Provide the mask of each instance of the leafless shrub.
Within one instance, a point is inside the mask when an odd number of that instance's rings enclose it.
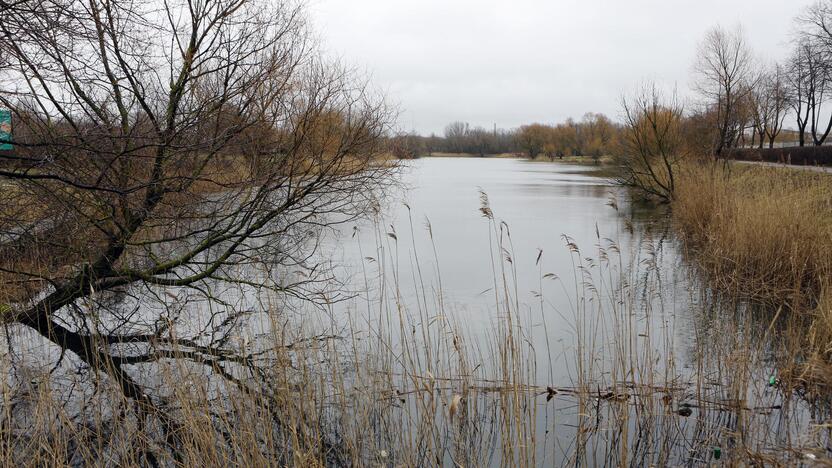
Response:
[[[648,84],[635,94],[622,100],[625,118],[619,161],[621,168],[620,183],[638,189],[647,195],[666,202],[672,200],[676,184],[676,164],[685,154],[683,131],[683,108],[674,94],[670,98],[666,98],[655,84]]]
[[[21,1],[4,10],[0,28],[4,64],[0,76],[0,105],[10,109],[15,119],[15,151],[0,156],[0,183],[10,188],[1,210],[0,278],[4,295],[0,300],[3,321],[35,332],[91,376],[104,375],[146,413],[158,412],[170,446],[178,444],[175,423],[157,410],[166,399],[150,392],[131,369],[172,359],[189,361],[248,391],[239,375],[241,367],[254,377],[251,353],[232,345],[232,331],[250,312],[223,293],[223,284],[323,302],[333,299],[318,293],[331,274],[314,261],[319,231],[361,215],[374,204],[380,188],[391,182],[395,166],[376,162],[392,116],[383,101],[349,71],[320,57],[308,34],[301,6],[290,1],[229,0],[187,1],[71,1]],[[156,297],[158,308],[134,305],[137,297]]]

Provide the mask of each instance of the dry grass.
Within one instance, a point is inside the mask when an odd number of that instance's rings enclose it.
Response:
[[[684,166],[673,206],[674,217],[687,240],[696,247],[696,261],[711,273],[712,279],[721,289],[764,301],[790,301],[797,307],[817,302],[823,293],[824,282],[832,270],[832,179],[827,175],[772,168],[737,166],[726,172],[721,165]]]
[[[673,218],[691,250],[693,262],[702,268],[709,283],[719,291],[765,304],[774,308],[784,308],[809,318],[808,334],[805,320],[794,326],[799,328],[781,332],[802,336],[801,357],[807,364],[797,371],[802,380],[832,385],[832,374],[829,366],[832,361],[832,288],[829,281],[832,270],[832,179],[828,174],[768,167],[730,166],[729,171],[721,164],[697,164],[682,167],[673,207]]]

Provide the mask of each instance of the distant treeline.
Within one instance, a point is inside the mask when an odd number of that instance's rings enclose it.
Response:
[[[482,156],[496,154],[517,152],[516,131],[495,128],[491,130],[480,127],[472,127],[466,122],[454,122],[446,126],[443,136],[434,134],[425,136],[414,133],[403,133],[392,137],[390,141],[392,154],[401,159],[406,159],[423,156],[429,156],[435,153],[463,153],[476,154]]]
[[[583,155],[597,157],[611,153],[622,127],[602,114],[588,113],[579,122],[571,118],[562,123],[554,125],[535,123],[509,130],[494,128],[490,130],[480,127],[471,127],[467,122],[454,122],[446,126],[443,135],[424,136],[413,133],[404,133],[390,138],[391,151],[395,157],[403,159],[432,155],[436,153],[471,154],[482,156],[497,154],[516,153],[532,158],[542,155],[552,158],[576,155]]]

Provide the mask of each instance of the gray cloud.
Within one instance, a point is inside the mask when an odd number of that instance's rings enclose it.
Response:
[[[697,44],[708,28],[718,23],[729,27],[741,22],[756,53],[764,60],[782,59],[787,53],[794,18],[811,0],[517,0],[509,1],[483,0],[314,0],[309,11],[326,50],[371,74],[374,83],[402,108],[400,126],[404,129],[440,133],[447,122],[458,119],[486,127],[493,125],[509,128],[533,121],[556,122],[591,111],[618,117],[620,95],[647,79],[678,87],[681,95],[689,94],[690,70]]]

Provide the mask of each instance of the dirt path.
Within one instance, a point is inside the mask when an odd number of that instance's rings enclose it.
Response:
[[[826,173],[832,173],[832,167],[802,165],[792,165],[772,162],[744,161],[740,161],[734,160],[735,163],[751,165],[763,166],[808,171]]]

